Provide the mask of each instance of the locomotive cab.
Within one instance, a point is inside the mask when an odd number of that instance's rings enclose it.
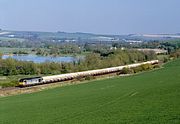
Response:
[[[43,79],[41,78],[43,77],[35,77],[31,78],[24,78],[19,80],[19,86],[29,86],[39,84],[41,83]]]

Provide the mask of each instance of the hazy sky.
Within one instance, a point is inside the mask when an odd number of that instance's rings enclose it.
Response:
[[[180,0],[0,0],[0,28],[4,29],[17,30],[45,31],[55,31],[78,32],[87,32],[109,34],[118,34],[141,33],[175,33],[180,32]]]

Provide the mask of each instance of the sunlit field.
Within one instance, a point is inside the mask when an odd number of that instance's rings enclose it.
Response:
[[[2,98],[0,98],[0,124],[23,124],[27,123],[32,124],[61,124],[67,123],[71,124],[78,123],[91,124],[122,123],[135,123],[137,124],[142,123],[146,124],[153,123],[163,123],[176,124],[180,123],[180,59],[168,63],[161,69],[153,71],[147,72],[132,76],[126,77],[118,77],[116,78],[90,82],[86,84],[82,84],[62,87],[44,91],[36,93],[20,95]]]

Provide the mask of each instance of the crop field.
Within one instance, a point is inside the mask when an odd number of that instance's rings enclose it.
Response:
[[[76,123],[91,124],[107,124],[111,123],[150,124],[148,123],[157,124],[164,124],[162,123],[171,124],[180,124],[180,59],[168,63],[161,69],[127,77],[119,77],[110,79],[88,82],[90,83],[69,86],[61,87],[49,90],[45,90],[40,92],[0,98],[0,123],[5,124],[54,124],[67,123],[72,124]]]

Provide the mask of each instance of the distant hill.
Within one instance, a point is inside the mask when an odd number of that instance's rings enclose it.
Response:
[[[1,31],[0,32],[0,37],[11,37],[26,38],[32,37],[37,38],[43,39],[58,38],[56,39],[60,38],[59,39],[65,38],[70,39],[79,39],[77,38],[86,39],[92,39],[101,37],[105,37],[105,36],[108,38],[106,39],[114,37],[112,34],[112,36],[106,35],[101,35],[89,33],[75,32],[75,33],[59,32],[61,31],[55,32],[43,32],[27,31],[9,31],[3,30]]]
[[[163,40],[176,39],[180,39],[180,33],[174,34],[138,34],[120,35],[109,35],[99,34],[87,33],[79,32],[71,33],[59,31],[57,32],[47,32],[29,31],[14,31],[4,30],[0,30],[0,37],[13,38],[30,39],[34,40],[32,39],[50,40],[56,40],[67,39],[79,41],[80,40],[84,40],[101,41],[118,41],[135,40],[145,41],[158,40]]]

